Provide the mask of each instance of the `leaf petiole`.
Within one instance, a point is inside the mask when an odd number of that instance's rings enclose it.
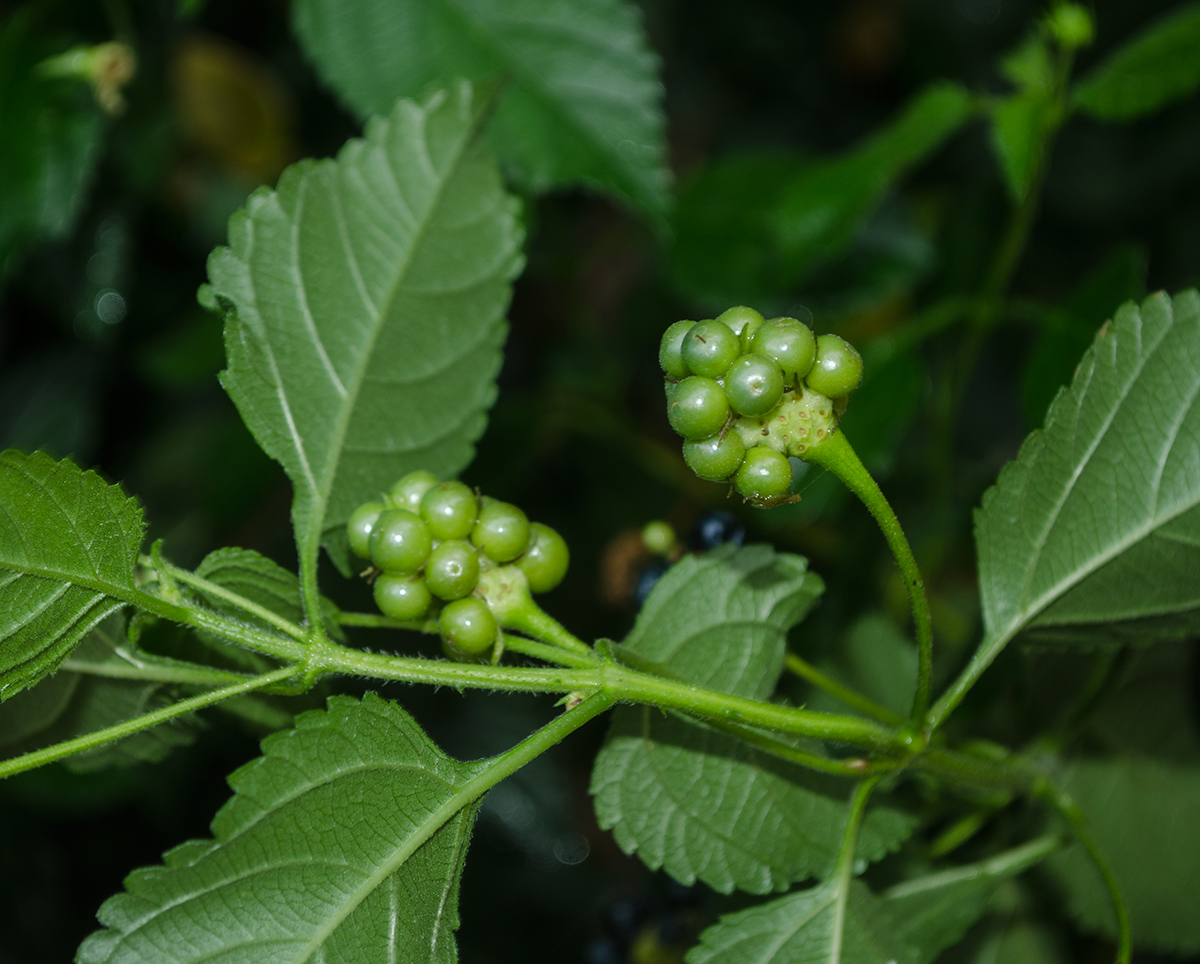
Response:
[[[789,652],[786,656],[786,666],[789,670],[840,701],[881,722],[897,727],[905,725],[907,721],[904,717],[878,704],[854,690],[841,684],[820,671],[795,653]]]

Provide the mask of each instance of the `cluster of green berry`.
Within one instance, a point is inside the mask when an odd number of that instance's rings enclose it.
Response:
[[[703,480],[731,482],[744,497],[764,506],[786,500],[793,479],[788,455],[803,458],[806,450],[833,432],[849,395],[861,382],[864,362],[855,348],[835,334],[816,336],[804,322],[786,316],[768,320],[752,308],[737,305],[711,320],[675,322],[662,336],[659,358],[666,380],[669,423],[684,438],[683,453],[689,467]]]
[[[529,520],[517,506],[479,495],[462,482],[441,480],[421,469],[399,479],[382,502],[367,502],[355,510],[346,524],[350,549],[373,564],[375,602],[383,614],[396,620],[413,621],[435,612],[447,656],[471,660],[489,652],[498,638],[499,625],[486,599],[476,592],[482,576],[503,566],[520,570],[531,593],[546,592],[560,584],[566,573],[570,556],[564,539],[550,527]]]

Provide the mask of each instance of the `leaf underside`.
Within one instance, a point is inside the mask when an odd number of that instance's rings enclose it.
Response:
[[[136,871],[126,879],[126,891],[105,902],[98,915],[106,929],[89,936],[77,953],[80,964],[212,962],[366,964],[400,961],[454,962],[459,878],[476,809],[474,800],[457,806],[454,795],[484,764],[460,764],[441,753],[400,707],[368,693],[362,702],[348,697],[333,697],[327,710],[301,714],[294,728],[265,739],[262,755],[230,776],[235,794],[213,821],[214,840],[188,842],[165,854],[165,865]]]
[[[1200,950],[1200,914],[1196,911],[1200,886],[1200,768],[1165,764],[1147,759],[1119,758],[1107,760],[1085,760],[1072,764],[1064,775],[1064,785],[1087,814],[1089,828],[1114,871],[1130,912],[1135,944],[1167,952],[1194,954]],[[1112,937],[1117,933],[1107,889],[1085,852],[1078,845],[1048,861],[1044,868],[1065,896],[1069,911],[1084,928]]]
[[[387,490],[398,477],[418,467],[451,478],[469,462],[494,397],[511,282],[521,263],[517,201],[503,191],[495,166],[478,137],[480,107],[469,84],[460,83],[419,103],[401,100],[387,118],[369,122],[364,138],[348,141],[335,160],[301,162],[285,171],[276,190],[259,189],[230,221],[230,246],[215,250],[207,263],[211,285],[203,297],[225,308],[227,367],[221,380],[261,447],[284,466],[295,487],[293,511],[302,572],[313,572],[322,540],[343,572],[349,573],[344,524],[355,507]]]
[[[975,520],[986,640],[975,659],[989,661],[1019,631],[1041,641],[1094,644],[1182,638],[1200,626],[1200,460],[1200,295],[1191,290],[1172,299],[1162,294],[1122,307],[1082,360],[1071,385],[1052,403],[1044,430],[1033,433],[984,498]]]
[[[120,597],[134,593],[133,570],[144,531],[141,509],[116,486],[107,484],[93,472],[84,472],[68,460],[56,461],[41,452],[29,455],[11,450],[0,454],[0,699],[5,699],[52,672],[95,625],[125,605]]]
[[[507,86],[492,125],[492,140],[499,153],[533,191],[578,182],[597,186],[658,216],[665,209],[669,179],[665,164],[665,125],[657,61],[644,36],[638,8],[626,0],[302,0],[295,5],[294,26],[306,51],[327,81],[359,117],[386,113],[398,96],[416,96],[430,85],[464,77],[476,80],[501,76]]]

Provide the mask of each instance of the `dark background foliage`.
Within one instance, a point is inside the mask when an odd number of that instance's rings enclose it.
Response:
[[[802,643],[818,659],[857,614],[882,608],[904,619],[903,590],[883,556],[866,514],[817,477],[801,479],[801,505],[764,515],[687,476],[664,416],[655,345],[666,323],[720,309],[714,286],[770,310],[811,310],[817,331],[836,330],[869,349],[928,304],[978,290],[1012,210],[984,123],[969,124],[890,193],[845,251],[789,278],[763,266],[755,219],[776,180],[809,158],[844,151],[888,121],[924,84],[946,77],[983,94],[1007,91],[996,61],[1022,39],[1042,7],[1018,0],[862,0],[817,5],[771,0],[650,0],[643,8],[651,43],[662,59],[671,166],[681,201],[669,231],[656,231],[612,201],[579,190],[526,199],[528,268],[517,283],[499,400],[467,478],[561,529],[573,549],[572,574],[547,604],[581,636],[622,636],[634,616],[629,587],[647,561],[630,533],[659,517],[683,532],[707,509],[735,511],[755,538],[806,554],[831,586]],[[139,62],[123,114],[105,123],[96,172],[73,222],[52,239],[0,248],[0,447],[38,448],[94,466],[141,499],[171,558],[190,566],[215,546],[241,545],[292,563],[288,486],[281,470],[259,451],[215,379],[223,363],[219,321],[195,304],[209,250],[224,240],[226,219],[252,189],[298,158],[330,155],[359,128],[322,86],[295,43],[283,1],[40,0],[0,6],[0,22],[26,17],[25,61],[118,35],[132,39]],[[931,588],[942,665],[949,670],[978,635],[969,511],[1032,426],[1098,326],[1122,299],[1200,283],[1200,100],[1190,98],[1136,123],[1115,126],[1076,116],[1060,131],[1038,216],[1011,287],[1017,310],[990,334],[955,406],[945,409],[957,339],[936,335],[862,407],[857,433],[910,531]],[[716,905],[715,898],[651,874],[596,828],[586,793],[588,764],[602,733],[596,723],[488,798],[465,876],[460,947],[464,961],[674,961]],[[162,763],[81,775],[50,767],[0,785],[0,852],[23,876],[0,884],[0,964],[67,960],[124,874],[189,836],[201,836],[227,792],[223,776],[256,753],[258,734],[213,713],[201,740]],[[448,751],[473,758],[508,747],[545,716],[546,700],[395,689],[384,694],[404,701]],[[1083,659],[1033,660],[1011,651],[965,709],[998,736],[1016,740],[1053,713],[1053,695],[1028,680],[1076,679]],[[1177,3],[1099,0],[1097,42],[1079,55],[1082,71]],[[345,605],[364,606],[365,592],[328,569],[327,591]],[[1077,960],[1105,960],[1105,946],[1072,936]],[[1076,326],[1047,338],[1055,305]],[[20,65],[0,65],[0,98]],[[751,250],[745,273],[726,251]],[[1196,690],[1196,663],[1182,661]]]

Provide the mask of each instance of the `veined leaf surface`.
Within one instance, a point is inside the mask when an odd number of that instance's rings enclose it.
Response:
[[[315,566],[322,539],[343,571],[348,571],[344,525],[355,506],[386,491],[397,477],[417,467],[453,477],[468,463],[494,397],[511,282],[521,263],[517,202],[503,191],[495,165],[479,139],[480,110],[469,84],[461,83],[422,102],[400,101],[387,118],[371,121],[363,139],[349,141],[335,160],[299,163],[285,171],[276,190],[258,190],[230,223],[230,247],[217,249],[209,259],[210,286],[201,296],[225,308],[228,367],[221,380],[261,446],[284,466],[296,489],[293,508],[303,584],[315,595]]]
[[[678,879],[689,883],[698,879],[725,893],[735,888],[763,894],[825,870],[831,864],[844,824],[848,785],[833,778],[822,777],[762,753],[742,741],[682,719],[639,707],[615,710],[611,729],[594,766],[591,788],[600,825],[613,831],[619,844],[654,868],[662,867]],[[764,698],[773,692],[781,670],[787,631],[805,616],[824,589],[819,576],[808,571],[806,559],[758,545],[740,549],[728,544],[701,557],[685,557],[663,576],[646,602],[623,649],[660,664],[682,679],[750,698]],[[859,839],[867,859],[878,859],[912,832],[907,816],[879,807],[868,814]]]
[[[1081,361],[1073,382],[1052,404],[1043,430],[1033,433],[984,498],[976,522],[985,639],[973,661],[980,670],[1019,632],[1029,631],[1042,639],[1090,642],[1178,638],[1200,627],[1200,622],[1200,457],[1200,296],[1193,290],[1172,299],[1162,293],[1121,308]]]
[[[657,60],[646,41],[637,6],[627,0],[301,0],[295,5],[294,24],[302,43],[330,85],[360,118],[387,112],[397,96],[415,96],[430,85],[465,76],[474,80],[502,76],[508,84],[492,125],[492,139],[499,153],[534,191],[579,181],[597,186],[660,216],[664,209],[669,178],[665,165],[665,126]]]
[[[490,762],[458,763],[440,752],[401,708],[369,693],[362,702],[348,697],[333,697],[327,710],[301,714],[294,727],[265,739],[262,756],[235,772],[229,781],[236,793],[213,820],[214,840],[188,842],[165,854],[165,865],[136,871],[126,881],[126,891],[105,902],[98,916],[105,928],[82,944],[77,959],[82,964],[147,962],[173,964],[219,960],[249,964],[368,964],[401,961],[455,962],[458,885],[478,800],[465,785]]]
[[[41,452],[28,455],[12,450],[0,454],[0,700],[8,697],[52,672],[94,626],[138,593],[133,581],[135,560],[144,534],[143,514],[135,501],[91,471],[84,472],[68,460],[56,461]]]

